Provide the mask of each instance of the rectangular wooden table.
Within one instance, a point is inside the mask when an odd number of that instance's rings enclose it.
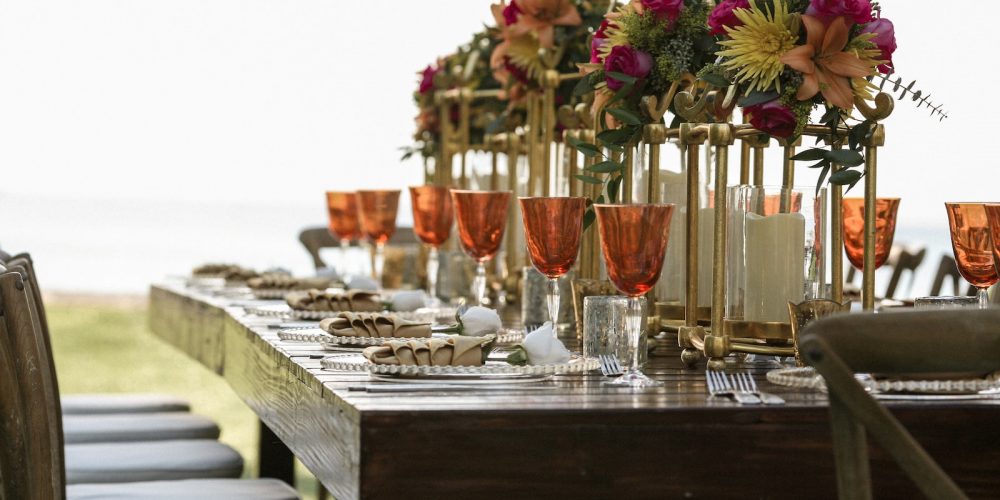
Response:
[[[321,346],[280,341],[273,326],[283,320],[248,315],[236,301],[174,284],[151,287],[150,319],[153,332],[225,378],[234,391],[336,498],[834,498],[836,494],[826,401],[822,394],[769,385],[763,377],[767,366],[750,366],[762,388],[782,395],[789,403],[784,406],[741,406],[725,401],[707,400],[703,370],[684,370],[677,355],[652,358],[647,373],[666,383],[662,388],[635,392],[605,387],[600,373],[555,377],[550,390],[372,393],[352,389],[372,384],[367,375],[324,371],[320,368]],[[894,403],[890,409],[971,497],[1000,498],[1000,403],[994,401]],[[872,474],[877,498],[919,497],[919,493],[884,453],[872,446]]]

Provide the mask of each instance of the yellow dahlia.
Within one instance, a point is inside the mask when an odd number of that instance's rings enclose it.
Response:
[[[750,82],[750,90],[766,91],[774,85],[780,93],[779,77],[785,66],[780,59],[784,54],[795,46],[799,27],[798,15],[790,15],[782,0],[775,0],[773,12],[768,12],[758,7],[756,0],[751,0],[749,9],[736,9],[732,11],[743,24],[735,28],[726,26],[728,39],[719,43],[726,48],[716,53],[725,58],[724,67],[736,70],[735,77],[738,83]]]

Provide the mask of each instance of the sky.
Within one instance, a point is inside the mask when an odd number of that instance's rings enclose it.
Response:
[[[279,205],[301,219],[286,221],[291,227],[323,223],[322,190],[403,187],[421,181],[420,162],[400,163],[398,147],[409,144],[415,112],[411,97],[418,69],[467,40],[490,19],[489,0],[371,1],[313,0],[49,0],[42,2],[0,1],[0,242],[12,242],[44,253],[62,244],[58,238],[33,236],[41,230],[85,233],[99,247],[87,248],[95,266],[113,258],[115,252],[100,248],[101,241],[118,241],[145,220],[169,217],[168,207],[139,219],[129,208],[113,209],[110,215],[84,217],[80,206],[207,207],[203,217],[190,217],[175,238],[193,237],[183,231],[209,231],[221,225],[251,233],[256,219],[236,217],[231,211]],[[926,0],[884,0],[884,12],[895,24],[899,48],[894,59],[898,73],[946,107],[951,117],[941,124],[908,101],[899,102],[887,124],[886,147],[880,152],[879,194],[902,197],[900,227],[930,228],[945,236],[947,223],[942,203],[948,200],[998,200],[994,153],[997,105],[988,85],[997,75],[990,48],[994,46],[992,17]],[[194,260],[218,255],[208,249],[188,255]],[[18,210],[26,202],[39,209],[29,214]],[[408,204],[404,201],[400,223],[408,221]],[[769,181],[779,180],[779,170],[771,167]],[[212,214],[227,213],[224,222]],[[808,173],[798,175],[808,185]]]

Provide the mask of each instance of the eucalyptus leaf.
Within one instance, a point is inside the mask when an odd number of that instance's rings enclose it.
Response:
[[[596,145],[584,142],[579,140],[575,138],[570,137],[568,140],[569,145],[576,149],[581,153],[588,157],[594,157],[600,154],[600,150]]]
[[[599,173],[608,173],[620,171],[622,169],[622,165],[617,162],[610,160],[606,160],[590,166],[586,170]]]
[[[575,178],[585,183],[590,184],[599,185],[604,183],[601,179],[591,176],[587,175],[577,174]]]
[[[620,121],[626,124],[635,126],[642,125],[642,119],[635,113],[629,110],[621,108],[608,109],[608,113]]]
[[[637,78],[623,73],[617,72],[606,72],[605,74],[606,78],[610,78],[627,84],[634,84],[637,80]]]
[[[632,135],[633,131],[626,128],[622,128],[620,129],[611,129],[600,132],[596,137],[602,144],[616,144],[620,145],[625,143]]]
[[[594,90],[594,84],[591,80],[590,75],[586,75],[579,80],[574,87],[572,92],[574,96],[582,96],[588,94]]]
[[[701,75],[701,79],[706,82],[717,87],[728,87],[732,83],[722,75],[717,73],[708,73]]]
[[[862,175],[861,171],[849,169],[843,169],[833,173],[830,177],[830,183],[837,185],[852,185],[858,181]]]
[[[587,230],[594,222],[596,218],[596,213],[592,208],[588,208],[583,217],[583,231]]]
[[[608,182],[607,188],[609,200],[613,203],[618,202],[618,196],[621,186],[623,180],[623,176],[619,176]]]
[[[806,150],[804,150],[791,157],[792,160],[801,161],[812,161],[827,160],[829,151],[822,148],[811,148]]]
[[[775,91],[760,92],[762,91],[754,91],[745,97],[741,98],[738,103],[740,107],[746,107],[771,101],[779,97],[778,93]]]
[[[829,166],[824,166],[819,177],[817,184],[816,191],[816,195],[818,196],[823,186],[827,176],[829,174],[831,167]]]
[[[858,166],[864,163],[864,157],[856,151],[845,149],[841,149],[839,150],[832,150],[828,152],[828,158],[832,161],[849,167]]]

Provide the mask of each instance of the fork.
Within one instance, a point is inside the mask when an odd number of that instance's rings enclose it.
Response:
[[[608,376],[618,376],[623,374],[623,370],[617,358],[611,355],[601,354],[598,358],[603,375]]]
[[[710,395],[714,397],[729,396],[738,403],[753,405],[761,403],[761,399],[757,396],[751,393],[738,390],[734,388],[724,373],[719,372],[712,370],[706,370],[706,379]]]
[[[731,382],[742,390],[758,396],[764,404],[771,405],[781,405],[786,403],[781,397],[774,394],[766,393],[759,390],[756,381],[749,373],[743,372],[734,375],[730,375]]]

